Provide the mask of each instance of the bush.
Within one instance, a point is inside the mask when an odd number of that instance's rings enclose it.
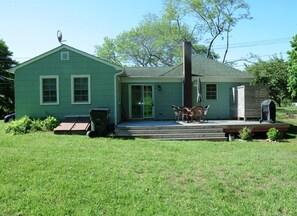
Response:
[[[245,128],[241,128],[243,129],[239,131],[239,137],[243,140],[247,141],[251,141],[252,139],[252,129],[248,127],[243,127]]]
[[[45,131],[52,131],[58,124],[58,120],[55,118],[51,116],[48,117],[42,121],[43,120],[37,119],[32,120],[27,116],[24,117],[18,120],[11,122],[8,126],[5,131],[7,133],[11,133],[15,135],[18,134],[25,134],[30,132]]]
[[[29,132],[31,128],[31,126],[32,120],[27,116],[25,116],[20,119],[12,122],[8,125],[8,126],[5,131],[6,133],[19,134],[25,134]]]
[[[278,129],[274,128],[270,128],[268,132],[266,133],[269,140],[272,141],[276,141],[282,138],[282,134]]]
[[[30,131],[32,132],[43,131],[44,129],[44,124],[42,120],[38,119],[34,119],[33,121],[32,119],[31,127]]]
[[[55,130],[53,129],[57,127],[59,123],[57,119],[55,117],[49,116],[43,121],[44,130],[51,131]]]

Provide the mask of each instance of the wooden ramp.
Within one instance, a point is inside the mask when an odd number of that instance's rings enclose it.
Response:
[[[54,133],[57,134],[86,134],[90,127],[90,117],[85,117],[87,116],[81,117],[82,116],[79,116],[75,117],[66,117],[59,125],[59,126],[54,129]]]

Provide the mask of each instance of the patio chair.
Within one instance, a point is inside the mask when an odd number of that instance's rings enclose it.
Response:
[[[172,110],[174,111],[175,117],[175,121],[179,121],[181,117],[182,122],[183,121],[187,120],[187,122],[189,118],[189,114],[190,110],[186,107],[182,106],[178,106],[172,105]]]
[[[205,106],[203,110],[203,114],[202,118],[205,116],[207,116],[208,111],[210,107],[210,105],[206,105],[208,106]],[[203,119],[202,119],[203,121],[205,120]]]
[[[172,105],[172,110],[174,111],[175,117],[175,121],[179,121],[180,115],[181,117],[181,112],[179,108],[180,107],[178,107],[174,105]]]
[[[189,116],[193,122],[195,118],[196,121],[198,121],[198,118],[200,123],[202,118],[202,117],[204,113],[203,111],[203,107],[198,105],[199,106],[193,106],[195,107],[191,108]]]
[[[179,107],[181,118],[182,116],[182,121],[186,121],[189,122],[190,120],[190,112],[191,112],[189,108],[182,106]]]

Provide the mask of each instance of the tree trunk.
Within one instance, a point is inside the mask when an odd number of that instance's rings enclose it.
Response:
[[[230,32],[228,28],[227,33],[227,37],[226,41],[227,39],[226,45],[226,49],[224,55],[222,64],[223,63],[225,63],[227,54],[229,49],[229,43],[230,35],[229,34]]]
[[[207,54],[207,58],[210,58],[211,56],[211,49],[214,42],[219,35],[220,35],[221,31],[217,33],[213,38],[210,43],[208,47]]]

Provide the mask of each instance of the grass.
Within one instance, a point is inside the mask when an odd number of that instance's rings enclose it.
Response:
[[[290,124],[290,127],[287,132],[287,137],[296,138],[297,138],[297,107],[291,106],[293,107],[281,107],[277,109],[277,120],[282,122],[286,122],[286,123]]]
[[[140,139],[128,140],[105,138],[90,139],[85,136],[59,136],[47,132],[13,136],[4,133],[4,125],[1,121],[0,128],[0,215],[297,215],[297,168],[297,142],[296,138],[276,143],[269,143],[264,140],[249,142],[164,141],[156,141]],[[290,124],[297,125],[297,121],[293,120]]]

